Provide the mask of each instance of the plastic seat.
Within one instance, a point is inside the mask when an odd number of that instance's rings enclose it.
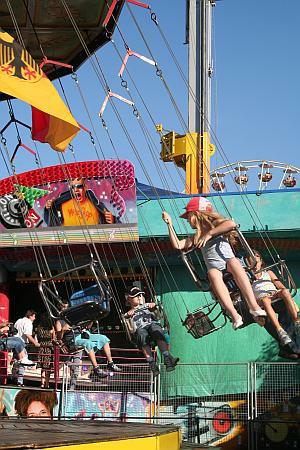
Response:
[[[44,279],[39,282],[39,290],[49,316],[54,320],[61,318],[66,321],[70,326],[79,325],[85,322],[104,319],[110,313],[110,302],[112,298],[109,282],[105,273],[99,268],[99,264],[92,259],[89,264],[71,269],[47,279]],[[74,273],[78,275],[83,270],[90,270],[96,283],[72,294],[69,299],[70,307],[63,311],[60,311],[60,306],[63,301],[56,288],[56,281],[62,279],[67,281],[70,277],[74,276]]]
[[[110,309],[105,304],[106,302],[99,303],[94,301],[87,301],[80,304],[75,305],[68,308],[60,313],[60,317],[64,319],[68,323],[74,325],[80,325],[86,322],[91,321],[100,320],[106,317],[109,313]]]

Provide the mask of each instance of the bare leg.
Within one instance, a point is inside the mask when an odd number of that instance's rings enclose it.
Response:
[[[41,387],[45,387],[45,370],[42,369],[41,372]]]
[[[276,295],[272,298],[281,298],[283,299],[290,316],[294,322],[297,321],[298,317],[297,316],[298,310],[299,310],[292,297],[291,296],[291,295],[287,288],[285,288],[280,291],[281,292],[276,293]]]
[[[17,359],[20,360],[26,357],[26,352],[22,351],[23,352],[18,353]]]
[[[94,368],[97,367],[98,363],[97,365],[97,362],[94,350],[92,348],[88,353],[90,360]]]
[[[271,322],[274,326],[275,327],[277,332],[282,328],[279,322],[276,314],[271,304],[271,298],[269,297],[263,297],[265,298],[261,299],[262,302],[265,310]]]
[[[108,342],[103,346],[103,350],[108,362],[109,363],[113,361],[112,359],[110,346]]]
[[[264,326],[264,320],[260,321],[266,314],[260,307],[257,302],[248,277],[244,269],[237,258],[231,258],[227,263],[227,271],[231,273],[248,305],[250,311],[254,317],[254,318],[260,325]]]
[[[227,288],[224,283],[222,273],[217,269],[212,268],[208,272],[208,276],[213,288],[215,294],[221,304],[232,319],[233,322],[237,322],[240,318],[240,317],[233,304]]]
[[[152,352],[150,346],[147,345],[143,347],[142,350],[144,355],[146,359],[148,358],[152,358]]]

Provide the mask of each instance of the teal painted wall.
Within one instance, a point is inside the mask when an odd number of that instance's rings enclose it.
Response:
[[[293,236],[300,235],[300,192],[296,191],[280,191],[272,193],[262,193],[259,195],[254,194],[214,196],[209,198],[216,210],[225,217],[232,217],[240,226],[241,231],[253,231],[254,226],[256,230],[266,230],[266,226],[269,231],[292,231]],[[152,200],[142,203],[138,206],[139,220],[139,234],[141,238],[149,236],[167,236],[167,227],[161,218],[161,208],[160,203],[156,200]],[[184,212],[184,208],[188,201],[186,198],[170,199],[159,200],[163,206],[172,216],[175,228],[178,234],[185,234],[191,231],[185,220],[178,218]]]
[[[178,266],[170,266],[172,277],[166,276],[159,270],[157,274],[156,283],[157,294],[160,295],[170,323],[171,331],[171,348],[172,354],[179,357],[181,363],[190,364],[184,370],[185,383],[176,377],[181,376],[179,371],[167,375],[173,379],[166,382],[165,389],[171,389],[170,395],[180,395],[200,396],[211,395],[212,389],[215,395],[228,393],[232,394],[245,391],[245,379],[238,380],[238,375],[232,385],[224,377],[222,366],[212,367],[214,375],[213,380],[213,386],[211,380],[206,382],[207,367],[195,366],[190,365],[197,363],[230,363],[258,361],[282,361],[278,356],[278,343],[262,328],[256,324],[252,324],[240,330],[234,332],[229,321],[224,327],[200,339],[194,339],[182,324],[181,319],[186,318],[186,313],[213,301],[209,293],[204,293],[197,290],[185,268]],[[292,263],[289,268],[298,275],[295,279],[298,286],[300,282],[299,268],[297,272],[297,263]],[[299,290],[294,300],[300,305]],[[216,324],[223,323],[222,315]],[[298,346],[300,341],[298,337]]]
[[[209,335],[197,340],[192,337],[182,325],[181,321],[186,317],[187,311],[191,311],[213,301],[209,293],[205,293],[198,291],[189,274],[174,250],[174,257],[169,267],[157,268],[156,285],[156,292],[160,295],[171,326],[171,349],[173,354],[180,357],[180,362],[189,364],[198,363],[230,363],[258,361],[278,361],[278,344],[265,330],[256,324],[252,324],[241,330],[233,331],[229,320],[223,328]],[[232,217],[240,226],[241,231],[246,232],[247,236],[258,238],[280,238],[283,243],[285,238],[291,239],[300,242],[300,192],[290,191],[262,194],[258,196],[254,194],[217,196],[210,198],[216,210],[226,217]],[[212,388],[215,395],[227,393],[244,392],[245,386],[244,381],[232,383],[225,382],[221,365],[218,374],[214,379],[214,386],[206,382],[205,378],[206,370],[190,365],[185,368],[185,379],[190,381],[183,383],[176,371],[168,376],[172,378],[172,382],[167,382],[165,388],[172,386],[173,391],[168,395],[187,395],[196,396],[211,395]],[[139,223],[140,237],[145,238],[150,234],[164,239],[167,235],[167,227],[161,218],[161,205],[156,201],[151,201],[139,206]],[[172,216],[175,228],[178,234],[184,235],[192,233],[186,221],[177,218],[183,211],[188,200],[184,198],[161,200],[163,206]],[[294,246],[287,251],[292,258],[286,262],[298,286],[300,283],[300,256]],[[299,291],[295,299],[300,305]],[[217,324],[223,321],[222,315],[218,320]],[[267,230],[267,234],[260,233],[260,230]]]

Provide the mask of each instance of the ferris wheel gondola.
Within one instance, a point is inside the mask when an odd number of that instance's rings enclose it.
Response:
[[[219,167],[213,170],[210,175],[212,189],[218,192],[225,192],[234,191],[237,186],[240,191],[251,190],[258,192],[262,191],[270,187],[274,189],[294,188],[297,184],[297,176],[300,172],[300,168],[282,162],[262,160],[245,160]],[[257,175],[259,183],[258,187],[255,182],[256,178],[250,176],[258,169]],[[225,183],[224,179],[225,175],[228,182]],[[284,175],[278,175],[281,170]]]

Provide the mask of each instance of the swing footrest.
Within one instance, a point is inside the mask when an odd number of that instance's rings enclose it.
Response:
[[[200,338],[210,333],[216,329],[216,328],[212,321],[205,312],[199,310],[194,312],[188,313],[186,318],[183,322],[183,324],[187,329],[188,333],[189,333],[196,339]]]

